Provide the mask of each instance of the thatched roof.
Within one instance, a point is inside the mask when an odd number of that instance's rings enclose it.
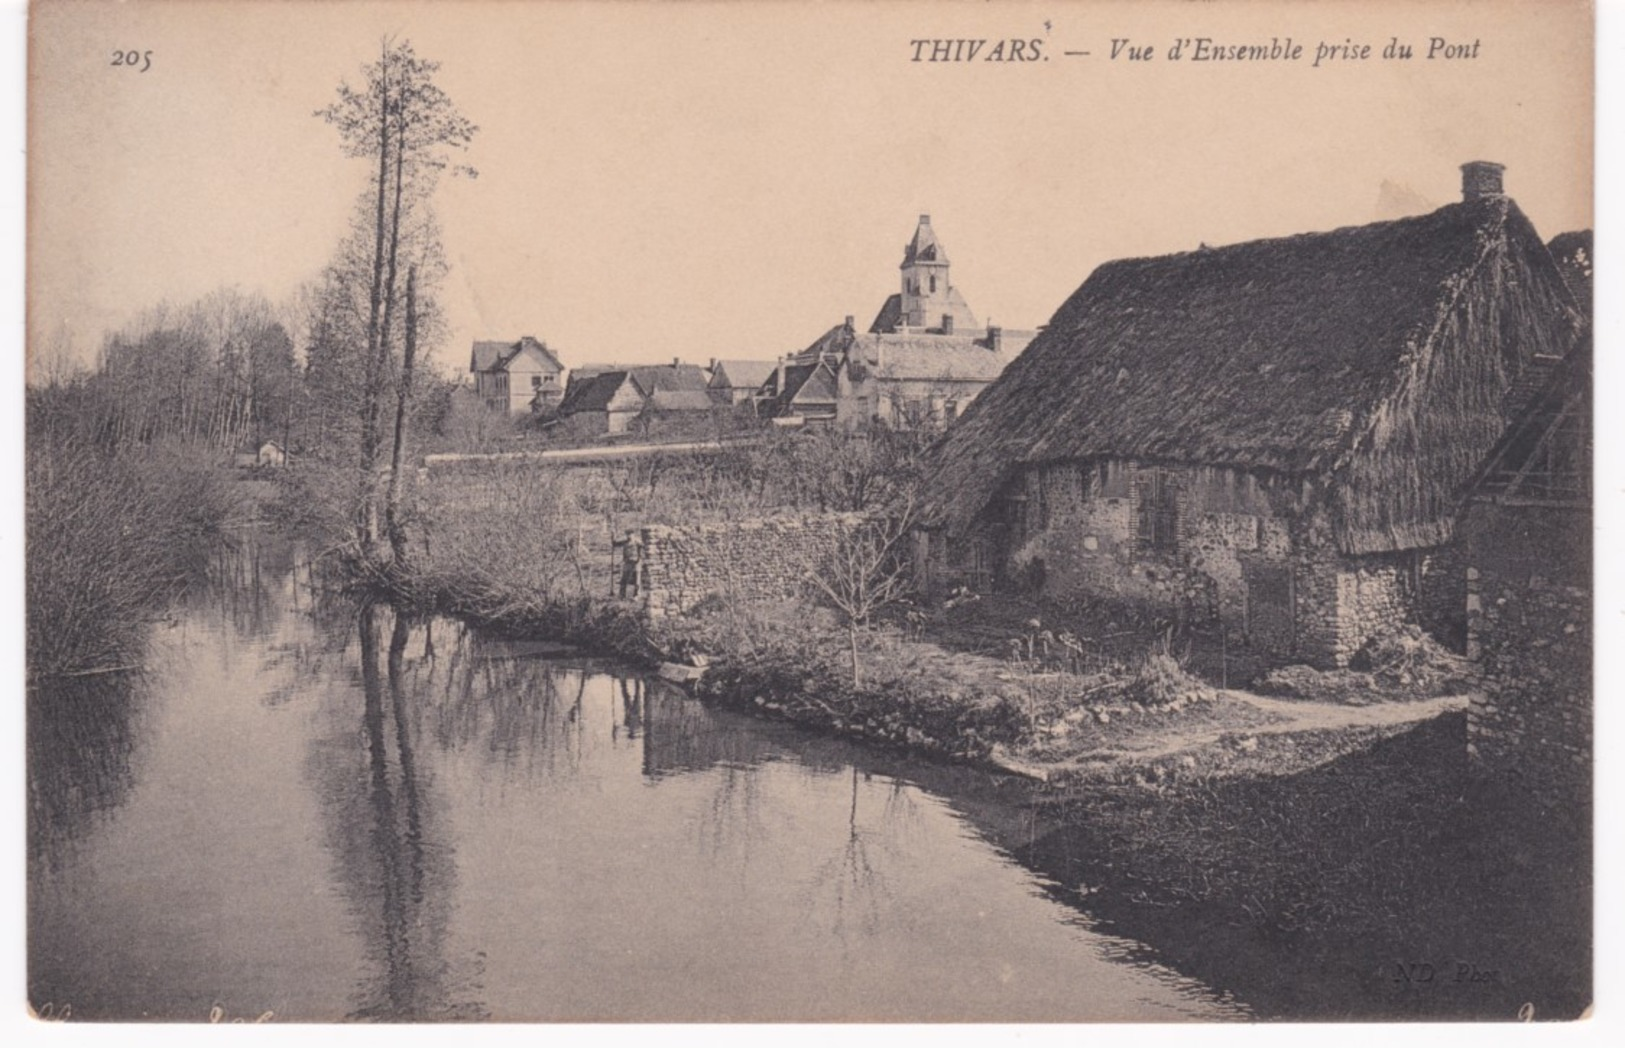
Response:
[[[1587,229],[1563,233],[1553,238],[1548,245],[1555,261],[1577,299],[1589,315],[1592,297],[1594,256],[1592,231]]]
[[[1442,340],[1487,342],[1486,326],[1502,325],[1494,344],[1467,347],[1476,352],[1431,425],[1457,425],[1455,455],[1483,455],[1506,421],[1496,415],[1508,385],[1536,353],[1561,356],[1579,321],[1549,254],[1522,213],[1504,196],[1461,202],[1415,218],[1101,265],[1067,301],[1045,329],[947,434],[935,453],[935,481],[927,495],[926,514],[953,528],[966,526],[1020,464],[1112,458],[1224,467],[1329,480],[1356,453],[1382,456],[1418,438],[1413,428],[1443,367]],[[1346,548],[1395,548],[1444,527],[1433,508],[1470,474],[1471,464],[1458,476],[1423,477],[1430,491],[1406,493],[1404,512],[1365,507],[1370,519],[1344,521]],[[1518,308],[1500,308],[1510,295]]]

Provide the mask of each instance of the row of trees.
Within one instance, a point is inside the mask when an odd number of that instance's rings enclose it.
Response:
[[[263,296],[247,295],[233,289],[223,289],[183,307],[157,306],[105,341],[96,373],[73,381],[53,380],[50,397],[38,402],[45,413],[38,418],[58,427],[69,424],[96,445],[109,449],[174,440],[225,451],[252,439],[285,439],[297,409],[299,378],[292,338],[278,313]],[[56,401],[71,401],[71,410],[48,410]]]
[[[352,523],[354,552],[366,565],[387,568],[406,557],[402,480],[414,414],[426,404],[431,426],[450,410],[450,385],[420,380],[424,358],[447,334],[437,295],[447,270],[431,199],[442,175],[474,172],[451,161],[470,144],[476,130],[435,83],[438,64],[419,57],[408,41],[385,40],[357,86],[341,83],[333,103],[314,114],[336,129],[344,154],[367,161],[368,179],[348,229],[320,274],[284,304],[228,287],[184,306],[158,305],[106,339],[93,374],[73,377],[51,369],[30,405],[31,438],[43,444],[66,439],[107,452],[172,443],[221,455],[272,439],[340,479],[325,493],[345,503],[343,513]]]

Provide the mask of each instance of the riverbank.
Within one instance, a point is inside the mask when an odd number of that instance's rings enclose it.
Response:
[[[1029,820],[1000,824],[1003,847],[1050,878],[1052,893],[1132,940],[1156,943],[1192,975],[1250,1001],[1264,1017],[1514,1018],[1531,1001],[1539,1018],[1573,1017],[1590,1001],[1584,959],[1589,910],[1588,816],[1582,812],[1549,813],[1474,776],[1466,758],[1463,698],[1449,695],[1404,702],[1329,702],[1214,688],[1155,659],[1107,687],[1100,674],[1056,672],[1030,660],[971,655],[889,633],[864,638],[861,683],[853,685],[842,635],[805,607],[756,608],[745,624],[714,608],[676,628],[647,630],[628,601],[518,612],[495,598],[463,607],[486,611],[481,627],[508,636],[547,634],[649,666],[704,650],[712,661],[692,694],[707,703],[862,742],[877,752],[913,753],[987,769],[1003,802],[1031,812]]]
[[[525,592],[496,574],[446,576],[427,566],[386,580],[389,598],[423,611],[457,615],[503,638],[548,637],[654,669],[664,662],[706,664],[691,693],[709,703],[910,752],[994,768],[1060,788],[1085,789],[1098,784],[1155,786],[1177,780],[1288,774],[1316,767],[1442,715],[1466,708],[1466,695],[1413,689],[1412,701],[1358,702],[1340,693],[1330,700],[1295,691],[1272,697],[1213,686],[1166,653],[1086,655],[1068,632],[1055,636],[1032,621],[1006,643],[1004,659],[957,649],[890,627],[861,632],[856,675],[848,637],[823,610],[797,601],[731,606],[716,600],[685,617],[650,624],[635,601],[588,597],[548,598]]]
[[[1051,877],[1053,895],[1078,900],[1107,927],[1179,957],[1183,971],[1252,1003],[1262,1017],[1463,1020],[1574,1019],[1590,1005],[1591,819],[1586,806],[1557,812],[1475,774],[1465,755],[1465,715],[1450,712],[1316,766],[1292,772],[1167,781],[1152,788],[1103,786],[1089,792],[1037,791],[1032,798],[1045,831],[1005,842],[1016,858]]]
[[[1589,911],[1588,816],[1534,811],[1526,800],[1474,779],[1466,759],[1463,710],[1473,678],[1404,638],[1390,646],[1400,661],[1332,675],[1257,673],[1258,691],[1222,687],[1225,662],[1201,675],[1201,660],[1135,623],[1040,622],[996,601],[946,610],[900,609],[884,626],[860,632],[856,680],[847,636],[834,615],[802,601],[738,604],[712,600],[680,618],[648,624],[635,601],[568,595],[569,574],[553,564],[554,595],[506,570],[468,571],[469,556],[427,562],[392,584],[393,595],[424,611],[450,612],[504,638],[552,637],[653,670],[663,661],[708,663],[690,694],[708,704],[860,742],[877,754],[914,754],[987,770],[1003,801],[1031,814],[1020,825],[1004,820],[1002,846],[1052,879],[1052,893],[1132,940],[1157,943],[1185,969],[1280,1018],[1379,1014],[1425,1018],[1510,1018],[1532,1001],[1539,1017],[1577,1016],[1589,1000],[1583,952]],[[1303,967],[1282,972],[1283,950]]]

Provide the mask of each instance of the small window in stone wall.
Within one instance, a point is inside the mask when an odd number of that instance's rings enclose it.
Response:
[[[1177,484],[1167,471],[1158,468],[1140,471],[1135,481],[1135,494],[1137,498],[1137,543],[1143,551],[1163,553],[1177,552],[1178,515]]]

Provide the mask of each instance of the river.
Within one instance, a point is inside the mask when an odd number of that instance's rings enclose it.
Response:
[[[293,546],[267,539],[219,556],[211,578],[155,628],[148,669],[138,677],[90,679],[30,695],[29,993],[34,1006],[82,1019],[465,1020],[831,1020],[1002,1021],[1176,1020],[1246,1018],[1247,1006],[1173,970],[1142,945],[1108,934],[1085,908],[995,842],[1020,835],[1027,810],[989,773],[914,761],[704,706],[624,665],[578,658],[530,658],[451,619],[416,620],[319,594]]]

